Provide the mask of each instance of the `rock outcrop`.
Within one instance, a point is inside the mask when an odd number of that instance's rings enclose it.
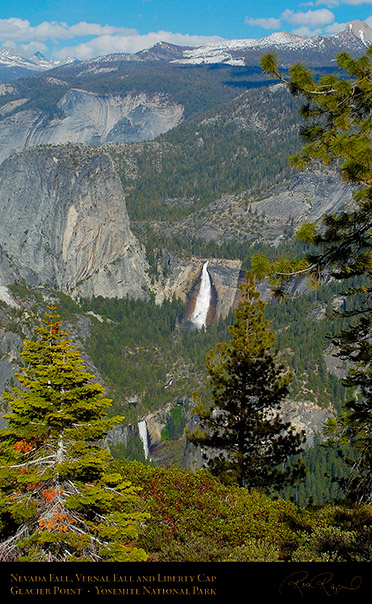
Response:
[[[111,157],[84,146],[68,145],[64,146],[32,149],[11,157],[0,166],[0,285],[6,285],[22,278],[31,286],[45,284],[76,297],[89,297],[94,296],[147,298],[146,258],[144,250],[131,232],[121,183]]]
[[[237,291],[242,275],[241,270],[242,262],[238,260],[223,259],[193,258],[184,260],[168,254],[164,261],[167,268],[166,276],[160,279],[152,285],[156,302],[161,304],[164,299],[175,297],[185,303],[185,311],[186,319],[191,315],[195,301],[194,288],[198,283],[204,262],[209,259],[208,269],[216,295],[215,305],[214,320],[225,319],[236,302]]]
[[[290,236],[304,222],[319,222],[326,213],[338,212],[352,203],[352,186],[342,181],[337,172],[321,169],[307,172],[294,173],[291,180],[273,188],[262,197],[255,198],[247,192],[234,195],[227,195],[210,203],[208,207],[194,213],[167,228],[167,233],[210,241],[224,242],[230,240],[258,242],[263,241],[276,245]]]
[[[58,117],[51,118],[40,110],[24,110],[6,117],[0,123],[0,162],[15,153],[30,147],[47,144],[83,143],[96,146],[108,142],[128,142],[150,140],[172,128],[181,121],[184,109],[182,105],[170,102],[164,95],[158,94],[149,96],[145,93],[122,95],[98,94],[78,89],[69,89],[57,105]]]

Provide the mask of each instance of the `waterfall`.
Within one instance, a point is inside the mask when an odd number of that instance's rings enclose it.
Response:
[[[200,287],[198,295],[196,299],[194,311],[191,318],[191,322],[199,329],[206,326],[206,320],[210,304],[211,298],[211,281],[210,276],[208,272],[208,261],[206,261],[203,266],[202,270]]]
[[[148,440],[147,428],[146,423],[144,420],[142,420],[138,422],[138,427],[139,435],[142,441],[144,451],[145,459],[147,459],[149,455]]]

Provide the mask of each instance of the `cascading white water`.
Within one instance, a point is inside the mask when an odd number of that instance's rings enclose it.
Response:
[[[200,287],[199,292],[196,299],[195,306],[191,319],[191,322],[199,329],[206,326],[206,321],[211,299],[211,281],[210,276],[208,270],[208,261],[206,261],[203,266],[202,271]]]
[[[139,435],[142,441],[144,451],[145,459],[147,459],[149,455],[148,441],[147,426],[145,421],[143,420],[142,420],[138,422],[138,427]]]

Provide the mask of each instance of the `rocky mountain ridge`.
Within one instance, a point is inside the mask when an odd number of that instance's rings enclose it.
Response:
[[[0,139],[3,143],[0,170],[0,378],[4,387],[17,367],[19,349],[35,318],[33,304],[24,302],[22,287],[31,289],[40,309],[45,296],[57,296],[69,310],[75,334],[84,351],[92,352],[92,369],[109,387],[118,408],[148,420],[149,430],[157,446],[170,411],[181,400],[191,399],[191,389],[203,385],[202,359],[195,360],[202,344],[211,349],[219,338],[226,337],[226,320],[237,301],[238,285],[244,273],[242,250],[263,242],[273,248],[290,239],[302,220],[320,220],[325,211],[337,212],[351,201],[351,190],[330,171],[317,171],[288,175],[284,170],[288,154],[297,147],[298,120],[293,117],[295,109],[280,86],[241,94],[239,86],[233,101],[211,108],[196,119],[183,122],[185,105],[166,97],[132,90],[129,94],[84,90],[63,77],[70,70],[92,70],[88,77],[112,74],[115,85],[123,73],[111,71],[112,63],[96,61],[83,65],[75,65],[34,78],[39,87],[53,72],[54,114],[47,103],[44,112],[30,102],[25,83],[0,86],[1,103]],[[319,377],[323,351],[303,372],[303,388],[287,408],[299,427],[305,424],[310,433],[318,432],[325,417],[332,412],[333,395],[322,385],[306,388],[311,375]],[[215,292],[212,324],[199,334],[187,329],[188,313],[197,296],[202,266],[206,260]],[[151,132],[153,138],[162,118],[169,131],[155,141],[117,143],[123,132]],[[180,66],[171,66],[195,77],[216,71],[207,67]],[[232,241],[238,254],[228,257],[217,248]],[[156,315],[155,336],[141,339],[146,323],[154,323]],[[162,305],[178,317],[160,322]],[[142,321],[133,315],[146,306],[152,311]],[[163,46],[157,64],[165,66],[168,49]],[[138,323],[135,338],[126,322]],[[87,299],[93,303],[87,311],[80,310]],[[138,401],[138,407],[129,409],[128,399]],[[93,304],[99,296],[103,315]],[[297,344],[286,347],[289,359]],[[179,60],[180,53],[173,48],[173,60]],[[194,239],[199,245],[198,253],[191,247]],[[223,73],[231,73],[230,66],[224,66]],[[130,307],[128,301],[137,301],[139,305]],[[281,329],[292,328],[288,320]],[[182,247],[173,245],[177,238]]]
[[[331,35],[303,36],[286,32],[276,32],[264,38],[222,40],[197,47],[181,46],[162,41],[153,46],[134,53],[117,53],[80,61],[72,57],[61,60],[48,59],[39,52],[31,56],[26,55],[9,48],[0,48],[0,81],[9,81],[38,72],[51,70],[62,65],[79,63],[83,71],[102,69],[115,70],[115,63],[124,61],[139,62],[161,61],[178,63],[183,65],[216,63],[237,66],[258,65],[258,53],[278,51],[283,55],[282,62],[306,59],[313,66],[330,65],[335,53],[345,50],[362,54],[368,44],[372,43],[372,29],[364,22],[357,19],[346,24],[344,31]]]
[[[314,68],[333,65],[335,53],[345,50],[361,55],[372,40],[372,31],[366,23],[357,20],[348,24],[343,32],[330,36],[304,37],[280,32],[258,40],[226,40],[197,48],[181,47],[162,42],[149,49],[133,54],[115,54],[80,62],[70,60],[57,67],[40,55],[33,58],[38,75],[9,83],[4,82],[0,87],[0,162],[13,154],[30,147],[45,144],[84,143],[97,146],[109,142],[131,142],[155,139],[201,111],[201,96],[206,108],[236,97],[246,88],[265,85],[270,83],[258,67],[259,59],[266,52],[278,52],[283,68],[296,61],[302,60]],[[4,48],[0,53],[0,81],[2,60],[7,66],[21,64],[23,60]],[[216,64],[228,71],[219,74],[212,68]],[[251,127],[242,121],[242,128]],[[261,129],[256,119],[256,128]]]
[[[72,57],[68,57],[63,60],[56,60],[47,58],[39,52],[32,55],[28,55],[7,47],[0,48],[0,81],[12,81],[22,77],[26,77],[35,73],[51,70],[59,66],[68,64],[77,61]]]
[[[372,43],[372,29],[364,22],[360,20],[355,20],[346,24],[345,29],[341,32],[332,35],[307,37],[285,32],[276,32],[266,37],[259,39],[226,40],[191,49],[185,49],[182,59],[172,59],[185,65],[189,64],[220,63],[241,66],[258,64],[260,55],[270,52],[278,52],[282,67],[286,67],[290,63],[302,61],[314,67],[319,67],[332,64],[334,57],[337,52],[347,51],[358,54],[363,54],[367,45]]]

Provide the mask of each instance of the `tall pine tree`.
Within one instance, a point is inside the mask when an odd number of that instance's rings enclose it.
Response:
[[[352,310],[347,312],[350,326],[332,340],[339,350],[339,355],[350,368],[344,385],[354,388],[354,397],[346,404],[337,427],[343,438],[357,448],[358,455],[357,460],[351,460],[351,474],[347,484],[349,495],[357,501],[372,502],[372,391],[371,387],[372,375],[371,355],[372,329],[372,64],[372,45],[367,48],[364,56],[354,58],[346,52],[340,53],[335,57],[339,73],[323,76],[316,82],[312,72],[300,63],[289,68],[289,80],[279,72],[277,56],[269,54],[261,58],[261,65],[264,71],[281,80],[289,89],[291,93],[303,97],[304,103],[300,113],[306,122],[301,131],[305,144],[298,154],[289,159],[295,167],[302,169],[312,164],[323,164],[337,170],[345,181],[352,184],[354,189],[354,205],[335,214],[326,214],[320,225],[304,224],[298,232],[298,239],[314,245],[314,251],[298,264],[289,259],[282,267],[263,258],[253,260],[261,273],[272,274],[278,283],[285,277],[301,273],[309,273],[318,280],[325,274],[345,283],[345,293],[351,302]]]
[[[107,414],[111,401],[103,396],[104,389],[86,369],[79,353],[63,330],[54,306],[50,305],[35,340],[26,340],[21,355],[25,365],[17,375],[20,385],[4,396],[11,410],[4,416],[8,425],[0,434],[0,505],[2,525],[2,538],[0,544],[0,561],[126,561],[147,559],[145,552],[134,545],[138,523],[142,517],[134,511],[137,495],[133,486],[118,473],[110,469],[111,456],[105,442],[106,432],[125,418],[118,416],[109,418]]]
[[[273,350],[274,337],[264,317],[265,305],[256,289],[252,275],[248,271],[246,282],[241,285],[241,300],[235,312],[235,323],[230,328],[232,339],[227,343],[220,343],[208,354],[206,368],[210,379],[212,392],[210,405],[204,406],[199,399],[194,410],[199,419],[199,427],[192,433],[186,433],[189,440],[202,448],[207,467],[225,483],[251,487],[280,487],[285,483],[291,483],[305,473],[301,463],[286,465],[287,460],[300,451],[304,438],[303,432],[296,431],[290,423],[283,420],[282,403],[287,395],[290,376],[283,366],[277,362],[276,354]]]

